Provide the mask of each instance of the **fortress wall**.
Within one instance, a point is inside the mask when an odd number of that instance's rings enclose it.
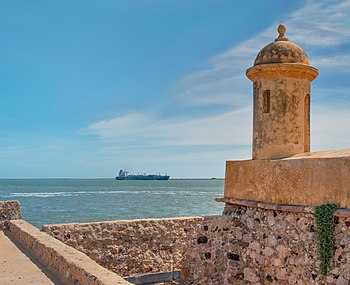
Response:
[[[21,214],[20,203],[17,201],[0,201],[0,230],[5,229],[7,226],[7,221],[12,220],[21,219]]]
[[[116,221],[104,222],[51,225],[44,225],[42,230],[50,234],[59,240],[83,252],[103,266],[123,276],[135,275],[136,274],[169,271],[180,268],[185,255],[189,249],[193,247],[198,237],[202,236],[203,228],[203,222],[209,218],[195,217],[188,218],[152,219]]]
[[[61,280],[63,284],[72,285],[81,285],[85,284],[94,285],[132,285],[116,274],[100,266],[94,261],[82,253],[71,247],[70,247],[40,231],[36,228],[23,220],[13,220],[8,222],[8,234],[29,253],[36,258],[52,272],[57,277]]]
[[[350,218],[343,214],[336,218],[336,248],[331,272],[327,279],[322,283],[319,274],[319,261],[317,257],[314,214],[305,212],[298,212],[300,207],[294,211],[290,205],[289,211],[285,211],[233,205],[225,207],[224,216],[197,218],[199,217],[149,220],[115,221],[111,222],[44,226],[43,230],[69,245],[85,253],[105,267],[121,275],[132,275],[149,272],[169,271],[173,268],[182,269],[182,284],[214,285],[231,284],[305,284],[325,284],[348,285],[350,280]]]
[[[323,283],[320,278],[314,217],[313,213],[299,212],[299,207],[289,206],[290,211],[284,211],[234,205],[226,205],[224,215],[219,223],[209,223],[208,240],[207,244],[197,244],[187,253],[184,265],[188,265],[190,270],[189,275],[196,280],[194,284],[276,284],[280,285],[295,284],[300,285],[323,284],[350,285],[350,219],[349,210],[345,216],[343,210],[337,212],[335,234],[335,252],[330,274]],[[210,279],[213,274],[219,277],[214,280]]]

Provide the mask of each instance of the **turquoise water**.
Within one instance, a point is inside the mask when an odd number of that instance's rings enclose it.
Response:
[[[223,204],[215,202],[214,198],[223,196],[224,180],[179,180],[157,181],[117,181],[113,179],[90,180],[86,179],[0,179],[0,200],[16,200],[20,201],[24,219],[38,227],[44,224],[100,221],[126,219],[175,217],[176,216],[197,216],[222,214]]]

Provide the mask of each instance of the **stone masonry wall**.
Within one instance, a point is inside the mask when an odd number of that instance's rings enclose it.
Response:
[[[252,207],[232,205],[226,207],[223,216],[217,217],[122,221],[99,223],[43,226],[44,230],[60,240],[84,252],[99,263],[121,275],[130,275],[149,272],[166,271],[176,268],[182,269],[182,284],[214,285],[231,284],[295,284],[299,285],[324,284],[350,285],[350,218],[336,216],[336,227],[335,232],[336,246],[330,274],[325,280],[321,280],[319,273],[319,261],[317,256],[314,215],[310,213],[296,213],[285,211],[264,209]]]
[[[27,256],[32,256],[64,284],[69,285],[133,285],[116,274],[99,265],[94,261],[84,254],[73,248],[68,246],[63,243],[40,231],[35,227],[23,220],[13,220],[8,222],[8,228],[7,233],[16,244],[20,244]],[[15,284],[20,284],[27,285],[27,283],[21,283],[21,280],[15,280]],[[33,280],[33,285],[43,284],[37,280]],[[4,284],[1,277],[0,274],[0,284]]]
[[[193,246],[195,241],[194,237],[200,236],[202,231],[202,224],[205,218],[197,217],[189,218],[158,219],[150,220],[134,220],[77,224],[55,225],[45,225],[42,229],[59,240],[83,252],[98,263],[122,276],[126,276],[144,273],[167,271],[180,268],[184,257],[188,248]]]
[[[207,242],[198,244],[188,253],[183,263],[189,267],[189,275],[195,280],[195,284],[284,284],[296,284],[300,285],[323,284],[350,285],[350,219],[337,217],[335,232],[336,246],[330,274],[325,280],[321,280],[319,273],[319,261],[317,251],[314,215],[309,213],[295,213],[231,205],[225,207],[225,215],[217,226],[209,221],[208,228]],[[214,280],[210,279],[212,275],[219,277]],[[221,270],[221,274],[216,273]]]
[[[20,204],[18,201],[0,201],[0,230],[5,229],[7,226],[7,221],[12,220],[21,219],[21,215]]]

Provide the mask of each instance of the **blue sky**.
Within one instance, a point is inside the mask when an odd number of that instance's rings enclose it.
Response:
[[[278,23],[287,25],[287,37],[304,48],[313,64],[321,73],[312,86],[311,146],[313,151],[350,147],[350,79],[350,1],[213,1],[91,1],[87,0],[63,1],[10,1],[0,0],[0,178],[114,177],[119,169],[124,168],[138,172],[166,172],[173,177],[224,177],[225,161],[233,159],[249,159],[251,155],[252,84],[245,76],[245,70],[251,66],[259,50],[276,38]]]

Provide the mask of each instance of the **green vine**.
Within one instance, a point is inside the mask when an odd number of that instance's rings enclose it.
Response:
[[[334,247],[335,243],[334,236],[334,214],[337,208],[336,204],[325,204],[315,207],[315,214],[318,245],[319,256],[320,260],[320,271],[322,276],[327,276],[330,266],[330,262],[334,252]]]

